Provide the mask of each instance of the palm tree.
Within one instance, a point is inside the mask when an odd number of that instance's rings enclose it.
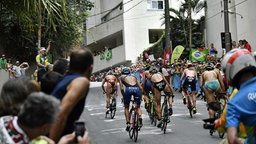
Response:
[[[206,5],[206,4],[204,0],[185,0],[182,4],[182,6],[185,10],[189,18],[188,22],[189,24],[189,47],[191,50],[192,46],[192,24],[194,20],[192,18],[192,13],[196,14],[195,15],[202,11],[204,7],[205,9]]]
[[[20,22],[24,24],[24,26],[32,32],[36,29],[37,29],[38,33],[38,48],[42,47],[41,46],[42,27],[43,25],[47,27],[53,27],[54,30],[56,30],[56,25],[61,18],[62,20],[64,15],[65,17],[65,9],[63,9],[63,5],[64,7],[66,2],[65,0],[57,0],[59,1],[53,0],[10,0],[1,0],[0,4],[1,8],[4,8],[9,10],[13,12],[18,18]],[[47,18],[47,23],[41,23],[45,20],[42,18]],[[36,25],[34,19],[36,17],[38,18],[37,23]],[[41,16],[46,14],[46,17]]]

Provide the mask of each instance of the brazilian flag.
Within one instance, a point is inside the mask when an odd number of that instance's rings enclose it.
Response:
[[[105,53],[106,60],[108,60],[112,59],[112,50],[107,50]]]
[[[105,58],[105,54],[106,53],[102,52],[100,54],[100,60],[104,60]]]
[[[203,49],[199,48],[201,49],[191,49],[190,54],[190,58],[188,58],[192,61],[197,61],[202,62],[206,60],[206,56],[208,55],[208,50],[207,49]]]

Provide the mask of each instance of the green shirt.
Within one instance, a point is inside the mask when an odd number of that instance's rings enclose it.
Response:
[[[7,60],[5,59],[0,58],[0,69],[5,69],[5,66],[7,62]]]

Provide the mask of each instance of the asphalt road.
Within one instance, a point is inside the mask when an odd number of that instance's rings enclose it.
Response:
[[[175,96],[173,106],[173,116],[171,116],[171,121],[168,125],[166,135],[160,129],[156,127],[151,125],[147,114],[144,108],[144,103],[142,103],[143,115],[143,126],[139,134],[137,143],[144,144],[191,144],[189,143],[198,144],[218,144],[223,139],[219,138],[217,131],[211,137],[208,130],[203,129],[203,123],[202,119],[208,118],[208,113],[206,109],[205,102],[199,99],[197,101],[197,105],[198,113],[193,116],[193,118],[190,118],[188,110],[185,105],[182,104],[181,93],[175,92]],[[83,113],[80,119],[86,122],[86,126],[89,132],[90,136],[92,140],[92,144],[125,144],[136,143],[129,138],[128,134],[125,130],[126,123],[125,120],[123,106],[120,101],[120,97],[118,97],[117,106],[117,111],[116,115],[114,119],[105,119],[105,98],[102,93],[101,87],[97,87],[101,83],[92,83],[86,102],[86,105]],[[118,96],[121,96],[120,91],[119,92]],[[224,138],[227,136],[225,134]]]

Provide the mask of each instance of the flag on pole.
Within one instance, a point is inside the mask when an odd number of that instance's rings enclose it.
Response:
[[[173,51],[171,59],[171,64],[172,62],[173,64],[175,59],[179,59],[185,48],[183,46],[179,45],[175,47]]]
[[[200,61],[201,62],[206,60],[206,56],[208,55],[208,50],[204,49],[191,49],[190,54],[190,58],[188,58],[192,61]]]

